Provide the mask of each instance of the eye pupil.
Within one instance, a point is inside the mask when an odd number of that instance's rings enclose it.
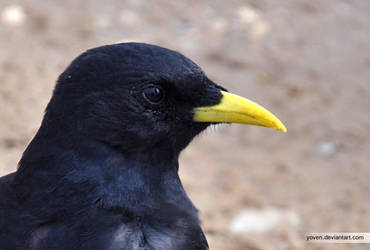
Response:
[[[153,103],[157,103],[162,100],[163,96],[163,92],[161,88],[153,86],[146,88],[143,93],[146,99]]]

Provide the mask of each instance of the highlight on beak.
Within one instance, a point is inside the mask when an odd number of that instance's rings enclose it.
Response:
[[[245,98],[223,91],[221,91],[223,96],[220,103],[216,105],[203,107],[198,107],[194,109],[194,121],[199,122],[216,122],[235,123],[248,124],[267,127],[287,132],[286,128],[280,120],[270,112],[264,108],[257,104]]]

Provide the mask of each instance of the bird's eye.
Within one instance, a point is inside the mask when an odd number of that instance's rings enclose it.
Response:
[[[146,88],[145,88],[143,92],[143,96],[150,102],[155,104],[160,102],[163,98],[164,94],[163,95],[163,91],[160,87],[156,86],[150,86]]]

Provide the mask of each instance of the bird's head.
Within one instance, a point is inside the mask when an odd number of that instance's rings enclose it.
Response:
[[[136,154],[141,152],[146,155],[152,152],[157,158],[175,156],[199,133],[212,123],[233,122],[258,125],[286,131],[284,125],[272,114],[258,105],[248,100],[229,93],[223,88],[212,82],[196,64],[179,53],[153,45],[134,43],[124,43],[95,48],[87,51],[74,60],[71,64],[60,76],[52,99],[47,108],[43,125],[63,131],[71,131],[78,134],[77,138],[86,137],[103,143],[116,148],[128,154]]]

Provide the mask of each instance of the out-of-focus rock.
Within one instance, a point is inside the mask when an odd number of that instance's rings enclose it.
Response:
[[[338,148],[336,144],[332,142],[326,141],[321,141],[323,142],[319,142],[317,146],[317,150],[320,156],[325,157],[332,157],[338,150]]]
[[[230,230],[233,234],[252,233],[262,233],[270,231],[282,225],[294,227],[298,226],[299,222],[299,216],[295,213],[291,211],[272,207],[259,209],[253,208],[247,209],[241,212],[231,221],[230,226]]]
[[[103,29],[107,28],[112,25],[112,23],[109,16],[105,15],[101,15],[97,17],[95,21],[95,25],[97,29]]]
[[[140,20],[138,16],[134,11],[130,10],[123,10],[120,14],[120,22],[124,24],[129,26],[133,26],[139,22]]]
[[[271,28],[269,23],[266,20],[260,19],[252,25],[250,33],[251,37],[256,40],[262,38],[269,32]]]
[[[262,38],[270,31],[271,27],[270,23],[262,17],[258,11],[259,10],[257,10],[251,6],[247,5],[244,5],[239,8],[237,13],[240,21],[250,26],[249,29],[249,34],[252,39],[257,40]]]
[[[6,24],[8,25],[17,26],[21,25],[25,22],[26,18],[27,17],[23,7],[19,5],[15,4],[14,5],[10,5],[4,8],[1,12],[1,21]]]
[[[227,19],[226,21],[224,18],[218,17],[214,19],[213,19],[211,23],[211,26],[214,31],[219,32],[223,32],[227,29],[228,25]]]
[[[243,23],[251,24],[257,21],[260,17],[259,13],[252,7],[248,5],[242,5],[238,10],[238,14],[240,21],[245,22]]]

